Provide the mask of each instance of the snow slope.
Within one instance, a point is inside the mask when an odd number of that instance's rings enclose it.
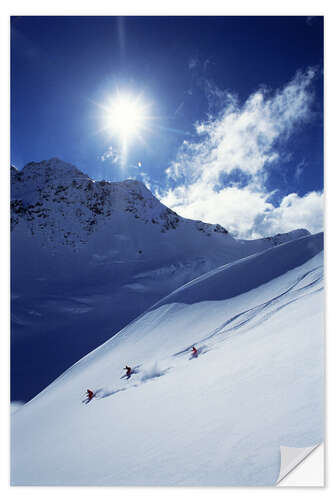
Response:
[[[12,167],[12,198],[11,202],[12,234],[11,256],[12,260],[12,400],[29,400],[76,361],[106,340],[160,299],[187,282],[218,266],[308,234],[304,229],[281,235],[252,241],[236,240],[223,227],[182,218],[159,202],[141,182],[131,180],[120,182],[93,181],[74,166],[54,158],[40,163],[31,162],[20,171]]]
[[[31,401],[12,415],[12,485],[271,485],[279,478],[280,446],[309,447],[323,440],[323,245],[322,234],[302,238],[223,267],[196,280],[172,294],[77,363]],[[98,393],[87,406],[80,402],[87,387]],[[129,380],[122,378],[125,363],[137,368]],[[200,356],[192,359],[190,351],[195,342]]]

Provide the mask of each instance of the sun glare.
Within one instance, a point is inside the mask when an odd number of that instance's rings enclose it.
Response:
[[[153,118],[150,114],[151,104],[146,102],[141,94],[134,94],[125,91],[117,90],[108,100],[104,105],[98,105],[103,111],[103,119],[104,125],[102,130],[107,132],[112,138],[118,142],[115,148],[120,163],[123,169],[127,166],[128,154],[131,147],[135,148],[133,143],[138,141],[146,146],[144,137],[144,133],[151,131],[150,127],[150,123]]]
[[[107,123],[108,121],[108,127],[113,134],[119,135],[122,140],[125,141],[129,140],[133,135],[138,135],[144,126],[146,118],[146,112],[144,104],[137,98],[127,95],[117,95],[111,103],[111,105],[108,110]]]

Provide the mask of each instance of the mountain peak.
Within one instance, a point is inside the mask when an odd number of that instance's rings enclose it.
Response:
[[[81,178],[88,178],[88,175],[80,171],[77,167],[58,158],[56,157],[45,160],[39,162],[32,161],[25,165],[21,171],[27,179],[33,179],[37,180],[38,178],[43,179],[43,177],[46,182],[50,179],[61,178],[62,181],[66,181],[71,180],[78,177]]]
[[[20,171],[11,169],[12,183],[12,199],[11,203],[12,215],[12,228],[25,226],[32,235],[39,234],[46,244],[51,241],[75,248],[82,243],[87,243],[90,234],[108,230],[114,231],[124,217],[128,220],[126,227],[133,222],[154,225],[154,231],[158,228],[162,233],[179,226],[182,218],[162,204],[141,181],[130,179],[121,182],[95,181],[71,164],[64,162],[57,157],[39,162],[30,162]]]

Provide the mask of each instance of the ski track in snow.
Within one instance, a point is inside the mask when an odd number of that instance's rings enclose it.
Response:
[[[323,286],[313,291],[313,287],[322,279],[323,275],[322,265],[306,273],[295,282],[289,289],[277,296],[261,304],[243,312],[239,313],[223,323],[220,327],[217,328],[203,340],[207,340],[218,335],[230,332],[234,333],[237,330],[248,324],[253,320],[250,328],[254,327],[260,322],[266,321],[274,314],[284,307],[288,306],[289,304],[302,298],[304,295],[322,290]],[[304,283],[300,288],[298,288],[306,278],[310,277],[314,274],[314,278],[308,284]],[[226,340],[227,336],[224,336],[223,340]],[[306,291],[306,293],[301,292]]]
[[[109,397],[130,389],[139,387],[142,384],[159,378],[165,375],[177,367],[179,363],[174,362],[175,358],[181,358],[182,363],[191,360],[199,360],[201,356],[207,354],[212,350],[223,348],[223,343],[236,334],[244,334],[248,333],[260,323],[266,321],[279,311],[294,302],[299,300],[305,296],[317,293],[323,289],[323,286],[315,286],[323,280],[323,266],[317,266],[307,272],[296,280],[287,290],[265,302],[235,315],[225,321],[206,336],[193,342],[192,344],[166,358],[155,360],[154,364],[147,367],[144,363],[133,368],[132,375],[128,378],[125,374],[119,378],[124,379],[126,385],[119,386],[111,388],[100,388],[95,391],[95,399],[101,399]],[[198,355],[194,356],[191,352],[193,344],[197,347]]]

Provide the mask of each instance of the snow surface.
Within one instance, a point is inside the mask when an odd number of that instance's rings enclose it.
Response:
[[[75,167],[55,158],[46,161],[29,163],[20,171],[12,167],[12,198],[11,202],[12,234],[11,258],[12,262],[12,341],[11,360],[12,380],[11,384],[12,400],[28,401],[76,361],[101,344],[158,301],[180,286],[219,266],[309,234],[306,230],[298,230],[282,235],[249,241],[235,239],[223,227],[182,218],[159,202],[142,183],[132,180],[121,182],[94,181]]]
[[[302,238],[223,267],[181,288],[134,321],[107,342],[83,358],[12,416],[12,485],[272,485],[279,478],[280,446],[307,447],[315,445],[323,439],[324,426],[323,411],[323,242],[320,234]],[[81,401],[87,388],[96,391],[96,397],[86,406]],[[135,368],[135,372],[129,380],[123,377],[125,363]],[[194,343],[200,352],[197,358],[191,357],[191,348]],[[235,288],[240,281],[246,285]]]

